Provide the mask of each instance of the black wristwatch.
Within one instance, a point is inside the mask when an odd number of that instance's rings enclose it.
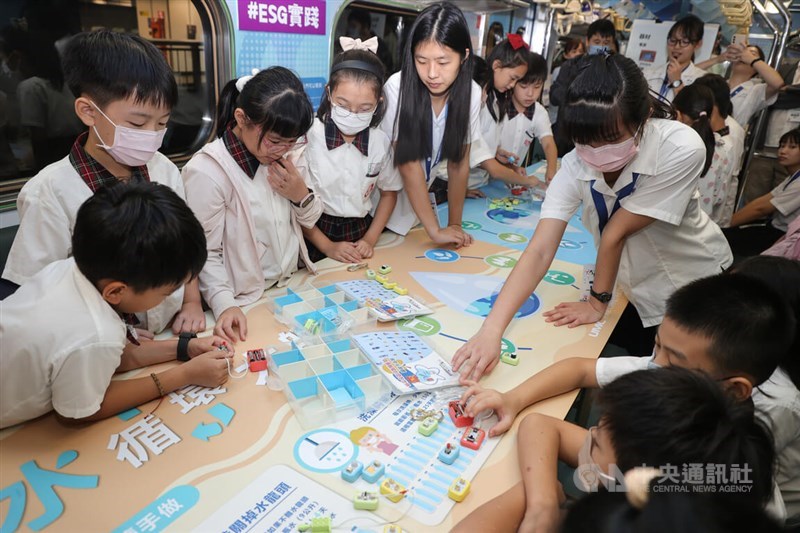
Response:
[[[196,333],[187,332],[183,332],[179,334],[176,357],[177,361],[185,362],[190,360],[188,349],[189,341],[197,337]]]
[[[612,298],[612,293],[608,292],[597,293],[592,289],[590,289],[590,295],[602,303],[605,304],[609,303]]]

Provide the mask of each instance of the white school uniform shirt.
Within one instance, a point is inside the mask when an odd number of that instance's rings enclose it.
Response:
[[[470,151],[470,171],[468,179],[468,189],[476,189],[487,185],[490,177],[489,172],[479,167],[482,162],[496,157],[499,140],[499,125],[495,120],[490,111],[487,103],[483,101],[479,116],[479,121],[481,137],[473,141]],[[436,176],[447,181],[447,160],[443,160],[436,168]],[[495,116],[500,115],[495,101]]]
[[[771,112],[768,123],[764,143],[764,147],[778,148],[779,142],[781,136],[792,129],[800,127],[800,109],[795,108],[793,109],[776,109]],[[795,68],[794,76],[790,85],[796,85],[800,84],[800,63],[798,63]]]
[[[401,82],[401,72],[393,74],[384,85],[384,98],[386,111],[380,127],[392,141],[396,142],[398,135],[395,126],[395,119],[399,110],[399,94]],[[402,191],[398,196],[398,201],[386,227],[399,234],[404,235],[418,222],[416,215],[406,193]],[[437,159],[442,159],[440,151],[445,130],[448,106],[437,116],[431,108],[432,120],[432,132],[431,171],[425,186],[430,187],[435,177],[433,170]],[[481,138],[480,123],[481,97],[482,93],[481,89],[475,82],[471,82],[470,104],[469,111],[469,131],[465,142],[470,144]],[[418,124],[398,124],[396,128],[418,128]],[[424,175],[426,168],[426,161],[420,161]]]
[[[94,194],[66,157],[45,167],[24,185],[18,196],[17,202],[20,224],[9,254],[2,277],[19,285],[23,284],[44,267],[52,262],[70,257],[72,253],[71,239],[79,207]],[[156,333],[161,332],[182,308],[185,287],[181,286],[156,307],[146,312],[136,314],[142,323],[136,326]],[[146,165],[151,181],[168,186],[181,198],[185,198],[183,182],[176,166],[163,154],[157,151]]]
[[[731,89],[730,97],[733,108],[732,116],[740,125],[744,126],[748,125],[753,115],[770,106],[776,102],[778,95],[777,91],[768,101],[766,94],[768,86],[762,81],[752,79],[746,81]]]
[[[534,139],[542,139],[553,135],[549,117],[544,107],[539,103],[535,101],[533,114],[530,119],[525,113],[517,113],[513,111],[514,116],[507,115],[499,126],[499,147],[516,155],[517,160],[521,162],[525,158]]]
[[[800,393],[783,369],[777,368],[765,382],[753,389],[752,398],[758,416],[769,429],[773,437],[778,465],[775,474],[775,482],[779,490],[767,506],[767,510],[774,517],[783,522],[787,516],[800,518]],[[653,356],[646,357],[625,357],[599,358],[596,363],[596,377],[599,387],[604,387],[621,376],[639,370],[652,368]]]
[[[771,191],[772,197],[770,201],[776,210],[771,219],[771,223],[773,227],[786,233],[789,224],[798,216],[800,216],[800,171],[796,171],[793,175],[789,176]]]
[[[642,72],[651,90],[660,95],[671,103],[675,96],[674,89],[670,86],[666,87],[665,93],[661,94],[666,77],[667,69],[667,63],[644,68]],[[684,87],[690,85],[698,78],[706,74],[707,72],[695,66],[691,61],[688,66],[681,72],[681,78]]]
[[[601,174],[584,163],[573,150],[563,158],[562,165],[550,185],[541,210],[541,218],[554,218],[568,222],[581,205],[583,225],[593,234],[596,247],[600,244],[599,216],[593,200],[592,189],[601,194],[610,220],[617,195],[633,187],[634,191],[620,201],[621,206],[633,213],[654,218],[654,222],[627,238],[622,253],[616,283],[639,313],[644,327],[657,326],[663,319],[666,299],[678,288],[696,279],[719,273],[732,262],[731,250],[719,227],[700,209],[697,193],[697,181],[705,159],[705,147],[697,133],[689,127],[676,121],[652,119],[646,123],[636,156],[624,169],[612,188],[607,185]],[[634,187],[634,175],[638,175]]]
[[[257,301],[266,289],[276,284],[283,287],[298,268],[298,259],[302,259],[311,272],[315,272],[303,240],[301,226],[312,229],[322,212],[322,201],[317,197],[305,208],[295,206],[272,190],[267,181],[268,168],[264,165],[259,166],[253,179],[238,165],[226,147],[222,138],[218,138],[198,151],[182,170],[186,188],[187,202],[204,228],[207,244],[208,258],[199,276],[199,290],[217,319],[229,307],[240,307]],[[306,171],[301,151],[295,151],[288,156],[303,176]]]
[[[327,124],[317,118],[307,134],[308,142],[304,151],[304,156],[307,163],[307,183],[322,200],[324,213],[338,217],[363,218],[367,216],[373,207],[371,197],[374,189],[385,191],[398,191],[402,189],[402,179],[393,164],[393,154],[388,136],[381,129],[369,128],[359,133],[352,143],[344,142],[338,129],[332,121]],[[342,144],[329,150],[326,138],[326,127],[331,135],[332,142]],[[358,148],[365,144],[366,155]]]
[[[698,189],[700,196],[700,207],[711,219],[721,227],[727,227],[733,211],[728,209],[728,198],[731,193],[735,196],[735,190],[730,192],[731,184],[735,187],[734,180],[734,156],[731,152],[730,144],[726,143],[725,138],[714,132],[715,148],[712,158],[712,162],[705,176],[699,176],[698,181]]]
[[[724,207],[719,216],[718,224],[722,227],[728,227],[730,220],[735,209],[739,178],[741,172],[744,153],[744,144],[746,133],[744,129],[732,116],[728,116],[725,120],[725,124],[729,131],[728,135],[722,137],[729,154],[733,171]]]
[[[0,338],[3,346],[0,352],[0,375],[2,379],[0,390],[0,429],[43,415],[54,409],[65,418],[83,418],[98,412],[112,377],[119,364],[126,341],[126,327],[121,318],[103,298],[97,289],[78,269],[73,259],[69,258],[49,264],[0,304]]]

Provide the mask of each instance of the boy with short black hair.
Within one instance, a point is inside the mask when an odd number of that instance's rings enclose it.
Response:
[[[670,467],[677,469],[674,482],[680,482],[683,466],[702,465],[704,484],[728,484],[723,481],[707,482],[705,465],[722,465],[728,473],[734,466],[748,469],[751,490],[732,494],[729,501],[734,504],[742,500],[764,506],[773,494],[772,468],[774,457],[771,435],[753,416],[751,407],[736,401],[722,390],[716,381],[702,372],[678,368],[663,368],[650,371],[637,371],[621,377],[600,391],[599,402],[603,414],[598,425],[588,430],[568,422],[536,413],[527,416],[519,426],[518,450],[523,482],[472,512],[453,531],[510,531],[557,531],[559,522],[560,504],[564,497],[557,478],[557,464],[559,460],[577,469],[574,478],[584,491],[597,491],[603,486],[615,485],[621,474],[632,468],[644,465],[667,472]]]
[[[784,300],[762,281],[743,274],[733,273],[699,279],[679,289],[668,299],[664,319],[658,330],[653,355],[648,357],[620,357],[595,359],[571,358],[555,363],[506,393],[485,389],[474,383],[462,398],[462,402],[472,399],[467,405],[467,413],[477,413],[487,409],[496,409],[500,422],[488,431],[491,436],[507,431],[517,414],[526,407],[540,401],[575,389],[605,387],[621,376],[637,370],[667,366],[674,366],[702,370],[721,382],[731,396],[743,402],[751,398],[773,432],[776,421],[785,419],[786,405],[770,395],[755,392],[757,387],[767,388],[778,367],[790,354],[796,329],[794,316]],[[787,447],[779,459],[782,464],[797,465],[796,451]],[[785,484],[797,483],[791,479],[785,479]]]
[[[218,338],[193,339],[181,348],[177,339],[142,342],[141,347],[126,343],[126,326],[120,315],[146,311],[160,303],[178,287],[197,277],[207,256],[204,232],[188,206],[171,188],[157,183],[117,184],[99,190],[78,209],[72,242],[73,257],[50,263],[3,302],[0,317],[0,374],[4,378],[0,393],[0,429],[29,420],[54,410],[60,418],[71,421],[88,421],[106,418],[190,384],[216,387],[228,380],[228,352],[216,349],[224,343]],[[136,379],[111,381],[113,373],[173,359],[182,348],[188,360],[186,364]]]
[[[20,224],[2,277],[19,285],[24,283],[48,264],[71,256],[70,240],[78,209],[82,203],[104,185],[119,182],[159,182],[172,188],[181,198],[185,197],[183,183],[177,167],[165,156],[157,152],[165,133],[170,113],[177,100],[177,87],[173,74],[162,53],[153,44],[138,36],[103,30],[78,34],[70,40],[63,59],[66,81],[75,96],[75,112],[88,130],[76,140],[68,156],[48,166],[25,184],[17,200]],[[142,327],[153,332],[160,332],[173,320],[173,332],[197,332],[205,329],[205,317],[201,307],[196,279],[184,287],[179,287],[159,306],[142,315]]]

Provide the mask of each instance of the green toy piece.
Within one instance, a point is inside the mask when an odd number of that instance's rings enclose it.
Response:
[[[378,272],[382,275],[387,275],[391,273],[392,272],[392,268],[391,266],[387,264],[383,264],[378,268]]]
[[[515,352],[503,351],[500,356],[500,361],[513,366],[517,366],[519,363],[519,358]]]
[[[374,511],[378,508],[379,500],[377,493],[373,491],[362,491],[355,494],[353,501],[354,507],[355,509],[360,510]]]

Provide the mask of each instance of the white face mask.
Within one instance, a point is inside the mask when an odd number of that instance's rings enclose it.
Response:
[[[158,131],[140,130],[116,125],[97,105],[92,102],[92,104],[115,128],[113,145],[107,145],[93,125],[94,130],[101,143],[97,145],[110,154],[114,160],[123,165],[130,166],[142,166],[151,160],[156,151],[160,148],[167,129]]]
[[[343,107],[331,103],[331,118],[342,134],[349,136],[354,135],[369,127],[376,109],[366,112],[360,113],[353,113]]]
[[[615,481],[613,477],[605,473],[594,461],[591,456],[593,437],[592,431],[597,428],[590,428],[586,438],[578,454],[578,466],[575,472],[574,478],[577,488],[587,492],[596,492],[599,488],[602,479],[614,485]]]

